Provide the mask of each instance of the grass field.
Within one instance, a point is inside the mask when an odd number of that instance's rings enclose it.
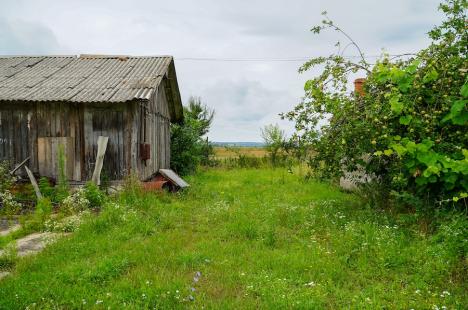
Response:
[[[424,232],[412,215],[393,215],[366,207],[359,199],[325,184],[310,182],[279,169],[250,169],[228,170],[217,169],[204,171],[188,179],[192,186],[187,192],[179,194],[147,194],[129,190],[104,207],[99,215],[89,215],[77,231],[53,244],[36,256],[18,260],[12,275],[0,281],[0,309],[79,309],[83,308],[110,309],[182,308],[209,309],[382,309],[439,309],[443,307],[461,309],[467,304],[465,262],[455,259],[446,241]]]
[[[224,159],[229,158],[236,157],[240,155],[243,155],[251,157],[263,157],[267,155],[267,152],[265,148],[259,147],[214,147],[215,157],[217,159]]]

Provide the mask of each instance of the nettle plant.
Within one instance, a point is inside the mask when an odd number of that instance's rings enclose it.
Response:
[[[311,59],[300,68],[301,73],[317,66],[323,68],[320,75],[306,82],[304,100],[292,111],[282,116],[296,122],[296,134],[313,146],[315,154],[309,163],[320,178],[338,178],[348,171],[363,169],[385,188],[387,194],[392,194],[401,201],[420,206],[455,204],[466,207],[468,192],[468,113],[467,53],[468,41],[466,22],[467,0],[449,0],[439,6],[446,15],[446,21],[428,33],[433,42],[428,47],[415,54],[408,54],[392,57],[384,54],[374,65],[368,62],[357,44],[340,28],[331,21],[324,12],[325,19],[321,25],[312,29],[316,34],[330,27],[346,36],[359,52],[361,59],[356,62],[346,59],[340,52],[331,56]],[[363,92],[349,92],[348,87],[350,74],[366,74]]]

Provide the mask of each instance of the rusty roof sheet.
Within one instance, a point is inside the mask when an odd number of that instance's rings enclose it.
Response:
[[[169,66],[172,61],[172,56],[144,56],[138,57],[126,56],[81,55],[79,56],[22,56],[0,57],[0,101],[54,101],[77,102],[124,102],[136,99],[149,99],[161,81],[168,73]]]

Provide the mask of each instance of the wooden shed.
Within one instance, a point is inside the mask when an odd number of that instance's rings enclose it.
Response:
[[[118,180],[132,171],[142,179],[149,178],[161,168],[170,168],[170,122],[180,122],[184,117],[173,58],[169,56],[151,57],[81,55],[77,56],[24,56],[0,57],[0,160],[8,160],[12,165],[30,157],[29,166],[35,174],[55,178],[58,174],[59,151],[65,155],[65,168],[68,179],[75,181],[85,181],[91,178],[94,169],[98,136],[105,136],[109,138],[102,172],[111,180]]]

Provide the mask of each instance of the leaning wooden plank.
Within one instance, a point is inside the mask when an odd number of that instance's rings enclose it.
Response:
[[[19,164],[11,171],[9,173],[12,175],[19,169],[24,165],[26,164],[29,159],[30,161],[30,157],[28,157]]]
[[[189,187],[189,184],[186,182],[172,170],[170,169],[159,169],[159,171],[161,174],[163,176],[179,187],[182,188]]]
[[[99,136],[97,141],[98,147],[96,158],[95,168],[93,173],[92,180],[95,184],[100,185],[100,178],[101,172],[103,165],[104,157],[106,150],[108,141],[108,137]]]
[[[40,199],[42,198],[42,195],[40,191],[39,187],[33,174],[30,169],[26,166],[24,166],[25,169],[27,173],[33,187],[35,191],[37,198]]]

